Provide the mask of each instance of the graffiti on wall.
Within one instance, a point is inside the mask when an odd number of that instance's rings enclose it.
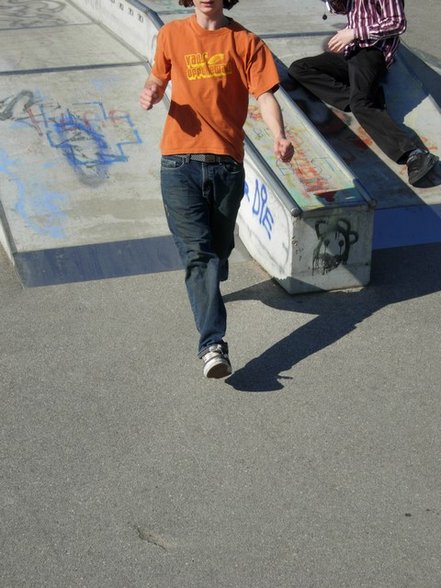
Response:
[[[17,111],[20,111],[20,104],[21,106],[21,111],[28,112],[31,107],[35,102],[33,93],[30,91],[24,90],[13,96],[9,97],[0,101],[0,121],[4,121],[10,119],[14,119]]]
[[[281,202],[275,194],[270,184],[266,182],[265,176],[261,174],[259,169],[249,160],[245,159],[246,180],[244,194],[240,208],[238,218],[239,235],[245,246],[253,257],[272,275],[276,277],[283,277],[287,275],[290,254],[291,216],[289,211]]]
[[[277,160],[273,163],[283,178],[288,187],[291,184],[295,186],[300,184],[307,196],[312,195],[320,197],[321,192],[329,194],[333,187],[330,183],[324,171],[327,167],[327,162],[316,156],[312,157],[307,151],[302,135],[297,129],[286,127],[286,133],[287,137],[293,144],[295,151],[295,156],[291,162],[284,163]],[[259,106],[250,103],[248,111],[248,118],[253,124],[248,128],[248,132],[254,141],[259,147],[260,151],[270,153],[272,149],[273,140],[269,130],[263,125],[263,121]]]
[[[60,15],[66,7],[65,2],[54,0],[32,0],[32,3],[28,0],[3,0],[0,5],[0,28],[26,28],[42,26],[50,26],[66,24],[67,21]]]
[[[323,169],[326,162],[319,157],[312,157],[305,149],[305,145],[301,140],[301,136],[293,129],[287,128],[287,137],[293,144],[295,151],[295,157],[288,165],[284,165],[285,174],[289,173],[294,174],[301,183],[308,194],[315,194],[320,198],[321,193],[331,193],[334,185],[330,183]]]
[[[342,264],[345,265],[348,260],[351,248],[359,239],[358,233],[351,229],[351,223],[347,220],[342,218],[333,221],[320,220],[315,223],[315,229],[318,241],[313,253],[313,273],[318,272],[325,274],[335,269]]]
[[[58,116],[48,121],[47,136],[50,146],[61,151],[71,166],[78,172],[84,175],[88,172],[102,178],[108,177],[108,169],[111,165],[128,161],[128,157],[124,150],[125,146],[143,142],[128,113],[116,110],[107,111],[101,102],[85,102],[72,105],[72,109],[65,110]]]
[[[83,183],[94,184],[107,178],[109,167],[114,164],[129,161],[125,150],[126,145],[141,144],[142,140],[128,112],[113,109],[107,110],[100,101],[74,103],[66,108],[55,101],[43,100],[29,90],[23,90],[17,94],[0,100],[0,121],[10,121],[19,127],[31,127],[40,137],[45,137],[49,146],[60,151]]]
[[[39,94],[25,88],[16,94],[0,99],[0,124],[7,124],[15,132],[31,132],[39,138],[38,143],[30,142],[29,150],[33,150],[42,142],[52,150],[56,157],[42,162],[41,167],[46,169],[59,165],[63,161],[67,163],[81,183],[91,186],[96,186],[108,179],[111,166],[129,161],[125,147],[143,142],[129,114],[123,110],[108,109],[99,101],[73,103],[68,107],[62,106],[58,101],[42,98]],[[0,170],[15,187],[16,195],[15,210],[21,218],[36,234],[58,238],[63,237],[63,231],[65,195],[52,190],[38,180],[38,168],[26,184],[22,179],[25,173],[26,161],[21,157],[18,161],[4,152],[0,152]]]
[[[66,195],[45,189],[36,182],[32,183],[32,198],[28,199],[26,185],[21,178],[21,175],[16,171],[20,163],[10,158],[7,153],[0,149],[0,171],[15,187],[17,196],[15,208],[20,217],[36,234],[53,238],[62,238],[64,235],[63,224],[65,216],[61,206],[66,200]]]
[[[274,226],[274,217],[269,206],[268,197],[268,191],[266,185],[255,178],[254,189],[250,191],[250,186],[246,180],[245,185],[244,196],[251,206],[251,210],[252,214],[264,231],[268,239],[271,240]]]

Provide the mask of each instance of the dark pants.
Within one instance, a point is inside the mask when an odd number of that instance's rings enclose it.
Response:
[[[304,58],[293,62],[289,68],[289,75],[316,96],[326,103],[343,111],[351,111],[359,123],[386,155],[396,162],[404,162],[409,151],[418,147],[414,140],[396,123],[392,120],[385,108],[383,92],[380,83],[386,72],[386,68],[383,53],[375,48],[361,49],[348,58],[341,54],[326,52],[314,57]]]
[[[222,343],[226,330],[226,309],[220,292],[219,283],[228,278],[228,259],[234,246],[234,230],[240,203],[244,193],[244,166],[229,157],[220,163],[209,164],[191,160],[186,156],[173,155],[161,157],[161,189],[168,225],[176,244],[185,269],[185,280],[188,294],[196,325],[200,335],[198,351],[199,357],[210,344]]]

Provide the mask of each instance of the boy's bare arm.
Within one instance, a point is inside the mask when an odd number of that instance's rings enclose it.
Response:
[[[291,142],[286,138],[282,113],[279,104],[274,96],[272,92],[266,92],[258,97],[258,102],[263,119],[270,130],[274,138],[274,152],[278,159],[280,159],[284,162],[289,162],[292,158],[294,154],[294,148]]]

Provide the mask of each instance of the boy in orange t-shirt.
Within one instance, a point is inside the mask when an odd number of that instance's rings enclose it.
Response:
[[[198,356],[203,360],[205,377],[222,378],[232,373],[227,344],[223,339],[226,331],[226,310],[218,285],[228,277],[228,258],[234,246],[234,230],[239,207],[244,191],[244,135],[243,126],[247,116],[249,93],[256,97],[264,120],[274,136],[274,152],[282,161],[289,162],[294,152],[292,144],[286,139],[281,111],[273,93],[278,88],[279,78],[271,53],[262,40],[225,15],[224,10],[232,7],[239,0],[179,0],[180,5],[195,7],[195,15],[170,22],[160,28],[152,71],[141,94],[140,101],[142,108],[149,110],[162,99],[168,82],[172,83],[171,100],[161,142],[161,189],[168,224],[184,265],[187,291],[199,334]]]

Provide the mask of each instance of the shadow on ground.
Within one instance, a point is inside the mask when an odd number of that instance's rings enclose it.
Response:
[[[288,312],[298,312],[319,315],[287,336],[255,358],[227,379],[226,383],[238,391],[251,392],[270,392],[284,389],[282,374],[304,359],[334,343],[355,329],[358,324],[384,307],[407,300],[418,298],[441,290],[441,244],[383,250],[373,252],[373,267],[370,285],[362,290],[350,291],[341,291],[291,296],[270,280],[224,296],[226,303],[239,300],[258,300],[271,307]]]

